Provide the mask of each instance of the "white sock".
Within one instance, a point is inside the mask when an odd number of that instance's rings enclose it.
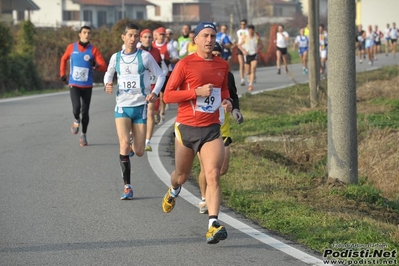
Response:
[[[206,198],[202,197],[202,201],[205,201],[205,199]]]
[[[218,221],[218,219],[212,218],[213,219],[209,219],[208,228],[209,229],[212,225],[214,221]]]
[[[150,144],[150,140],[148,139],[146,139],[146,145]]]
[[[124,188],[130,188],[132,186],[129,184],[125,184]]]
[[[175,190],[172,186],[171,190],[171,194],[170,192],[171,196],[176,197],[178,197],[176,196],[180,193],[181,189],[181,186],[179,186],[178,189]]]

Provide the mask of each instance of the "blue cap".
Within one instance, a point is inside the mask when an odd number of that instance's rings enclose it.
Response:
[[[221,45],[217,42],[216,41],[213,51],[214,51],[222,53],[223,52],[222,49]]]
[[[195,38],[199,33],[200,31],[206,28],[210,28],[214,30],[216,33],[216,28],[214,24],[212,23],[214,22],[201,22],[196,26],[195,31]]]

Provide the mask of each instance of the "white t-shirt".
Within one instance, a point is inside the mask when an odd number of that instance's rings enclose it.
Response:
[[[391,29],[389,28],[385,28],[384,31],[384,38],[389,38],[389,34]]]
[[[389,33],[389,37],[392,39],[397,39],[398,37],[398,29],[396,28],[392,28]]]
[[[248,34],[243,40],[242,48],[249,54],[247,55],[254,55],[257,53],[258,39],[256,35],[255,35],[251,38]]]
[[[141,79],[138,70],[139,65],[137,55],[138,48],[134,54],[124,54],[124,49],[121,53],[120,66],[120,74],[118,74],[118,84],[116,100],[116,107],[132,107],[146,104],[146,97],[144,96],[150,94],[150,72],[157,77],[157,80],[153,92],[159,94],[165,80],[165,76],[158,64],[149,52],[142,50],[141,53],[142,62],[145,70]],[[116,71],[116,52],[110,59],[107,71],[104,76],[104,84],[106,84],[113,81],[114,74]]]
[[[289,34],[285,31],[281,33],[279,32],[277,32],[277,35],[276,46],[280,48],[285,48],[287,47],[287,43],[288,41],[284,38],[289,37]]]
[[[238,43],[241,43],[243,38],[243,37],[248,35],[248,30],[246,29],[239,29],[237,32]]]
[[[309,40],[307,36],[304,36],[298,35],[295,40],[295,43],[298,44],[299,49],[300,48],[304,48],[308,47],[308,44]]]

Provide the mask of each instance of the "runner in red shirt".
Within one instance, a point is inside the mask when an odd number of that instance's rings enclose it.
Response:
[[[158,111],[159,105],[159,97],[155,103],[151,102],[148,103],[147,116],[147,131],[146,136],[145,151],[152,151],[151,140],[153,133],[155,122],[154,117]],[[152,31],[148,29],[144,29],[140,34],[140,39],[141,45],[140,49],[148,51],[154,58],[161,68],[162,57],[161,59],[160,51],[152,46],[153,38]],[[150,75],[151,91],[154,87],[156,82],[156,76],[152,74]]]
[[[224,156],[224,145],[220,133],[219,108],[223,107],[228,113],[232,111],[232,103],[227,84],[229,67],[227,62],[220,58],[211,56],[216,42],[216,28],[212,22],[200,22],[195,29],[195,42],[198,46],[197,52],[184,58],[177,63],[166,86],[164,97],[165,103],[178,103],[178,108],[175,126],[175,169],[171,175],[171,185],[163,200],[163,211],[169,213],[174,208],[175,202],[183,184],[187,181],[192,169],[192,165],[196,154],[198,152],[204,167],[207,182],[206,195],[209,216],[208,229],[206,236],[207,243],[214,244],[227,238],[227,230],[218,223],[218,216],[221,202],[220,171]]]

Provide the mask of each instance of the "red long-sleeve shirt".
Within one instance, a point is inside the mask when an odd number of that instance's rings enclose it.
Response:
[[[221,88],[221,100],[223,100],[230,97],[228,86],[228,71],[229,67],[227,62],[217,56],[212,59],[205,59],[194,53],[179,61],[172,72],[165,89],[164,98],[165,103],[178,103],[178,108],[176,122],[190,126],[196,126],[200,127],[204,126],[208,126],[212,124],[220,123],[218,110],[213,113],[201,112],[196,110],[196,97],[195,89],[207,84],[213,84],[213,88]]]

